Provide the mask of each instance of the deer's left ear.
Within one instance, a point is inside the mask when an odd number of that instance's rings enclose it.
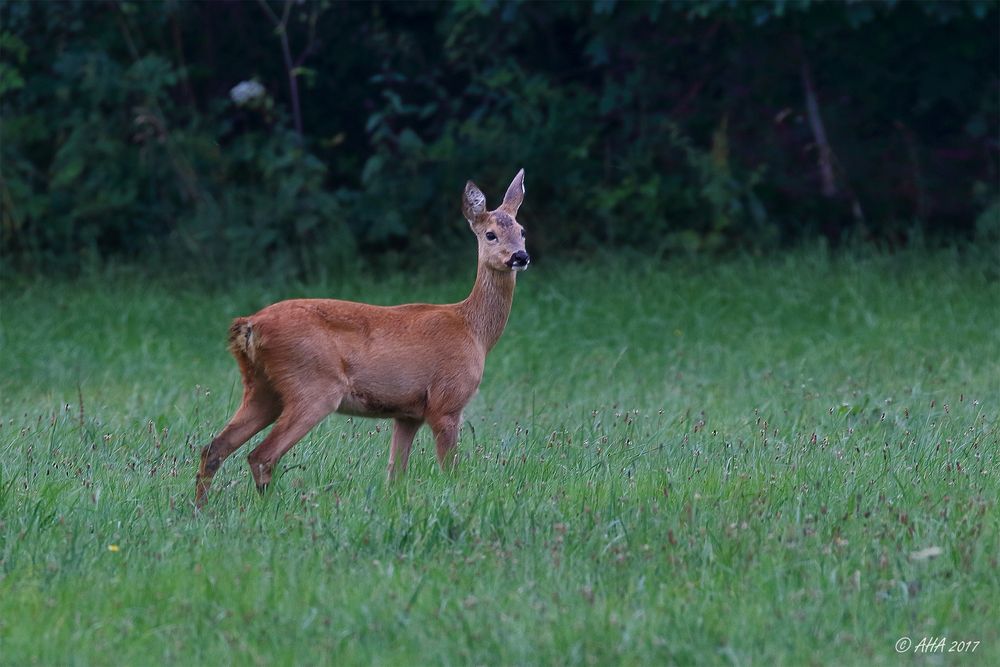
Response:
[[[500,208],[515,218],[519,208],[522,203],[525,191],[524,184],[524,170],[522,168],[513,179],[507,190]]]
[[[485,196],[477,186],[472,181],[468,181],[465,188],[462,207],[463,213],[470,224],[474,225],[479,222],[486,211],[486,200]]]

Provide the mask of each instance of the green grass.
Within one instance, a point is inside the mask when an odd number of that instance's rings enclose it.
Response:
[[[282,297],[326,295],[382,303],[460,300],[471,285],[473,269],[417,279],[355,277],[343,283],[292,285],[253,279],[207,290],[171,277],[152,282],[122,271],[72,282],[49,280],[3,286],[0,343],[0,664],[781,664],[1000,664],[1000,333],[996,265],[951,251],[844,257],[805,251],[762,259],[539,265],[521,276],[508,329],[489,359],[481,390],[466,412],[460,472],[452,478],[437,472],[429,433],[420,431],[406,482],[391,488],[384,483],[389,423],[332,416],[291,450],[269,495],[257,498],[242,451],[221,468],[207,510],[196,516],[191,505],[197,452],[226,421],[240,398],[237,371],[223,344],[229,320]],[[893,646],[901,636],[979,641],[972,655],[898,656]],[[932,547],[941,555],[922,559],[918,551]]]

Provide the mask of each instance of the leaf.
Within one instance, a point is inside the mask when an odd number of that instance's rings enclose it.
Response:
[[[400,133],[399,140],[399,144],[402,149],[409,152],[419,151],[424,145],[424,143],[418,135],[410,128],[406,128]]]
[[[84,164],[84,160],[82,156],[77,154],[70,157],[65,163],[61,164],[57,171],[53,175],[51,183],[51,187],[64,187],[68,186],[74,182],[83,170]]]
[[[291,72],[291,74],[296,77],[302,77],[304,80],[307,86],[311,87],[315,85],[317,78],[317,71],[313,68],[300,66],[295,68]]]
[[[371,185],[380,173],[384,162],[384,158],[381,155],[377,154],[371,156],[366,162],[362,171],[361,178],[362,183],[366,185]]]
[[[19,71],[14,68],[9,66],[5,63],[0,63],[0,96],[3,96],[7,92],[23,88],[24,84],[24,80]]]

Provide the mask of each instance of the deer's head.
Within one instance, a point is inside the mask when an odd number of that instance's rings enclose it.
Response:
[[[486,210],[486,198],[480,189],[470,180],[466,185],[463,200],[463,212],[478,240],[479,262],[496,271],[504,272],[525,270],[530,262],[530,258],[525,249],[525,233],[523,227],[515,219],[525,191],[523,183],[524,170],[520,169],[508,188],[501,205],[493,211]]]

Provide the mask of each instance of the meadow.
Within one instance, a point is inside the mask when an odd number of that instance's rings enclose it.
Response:
[[[473,265],[414,276],[361,274],[299,283],[236,275],[214,285],[144,270],[108,269],[77,279],[9,279],[3,283],[0,339],[0,663],[6,665],[97,664],[352,664],[683,665],[1000,664],[1000,288],[995,257],[965,250],[837,253],[810,249],[763,257],[538,263],[520,277],[508,329],[488,360],[481,391],[466,411],[460,470],[451,477],[438,471],[429,431],[419,433],[405,482],[385,484],[390,423],[332,415],[290,452],[267,496],[256,495],[242,449],[222,467],[204,512],[192,505],[198,451],[223,425],[239,401],[238,373],[224,346],[228,322],[275,300],[296,296],[330,296],[378,303],[445,302],[463,299],[472,283]],[[916,653],[922,637],[947,638],[943,653]],[[902,654],[895,647],[903,636],[913,642]]]

